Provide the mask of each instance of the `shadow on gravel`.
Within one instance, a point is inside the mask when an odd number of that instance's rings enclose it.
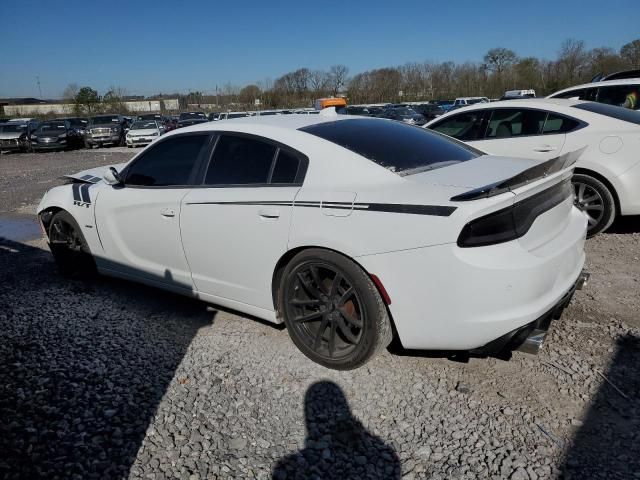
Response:
[[[307,434],[304,449],[280,459],[274,467],[272,478],[276,480],[293,479],[339,479],[356,478],[379,479],[399,479],[401,475],[401,463],[394,449],[366,430],[359,420],[352,415],[344,394],[339,386],[329,381],[320,381],[310,386],[305,395],[305,415]]]
[[[214,314],[201,302],[137,284],[100,278],[89,281],[67,280],[57,274],[50,253],[33,247],[0,239],[0,478],[15,479],[47,478],[84,479],[126,478],[159,404],[192,340],[200,328],[212,323]]]
[[[604,234],[612,233],[621,234],[636,233],[640,233],[640,215],[636,215],[632,216],[626,216],[618,217],[611,226]]]
[[[566,479],[624,479],[637,478],[640,471],[640,338],[632,335],[627,335],[618,341],[617,349],[607,372],[602,372],[609,381],[602,379],[602,385],[593,400],[583,423],[570,444],[562,470]]]

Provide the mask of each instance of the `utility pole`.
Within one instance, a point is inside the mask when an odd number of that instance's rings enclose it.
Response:
[[[39,76],[36,76],[37,84],[39,92],[39,99],[43,99],[42,98],[41,86]]]

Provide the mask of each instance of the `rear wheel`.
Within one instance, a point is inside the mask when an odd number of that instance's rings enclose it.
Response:
[[[574,174],[572,178],[572,182],[574,190],[574,203],[578,208],[586,213],[588,218],[588,225],[587,236],[590,237],[604,231],[612,225],[616,215],[615,201],[612,193],[604,183],[595,178],[585,174]]]
[[[67,211],[60,211],[54,215],[49,226],[49,240],[50,248],[57,266],[60,273],[67,276],[89,276],[95,273],[95,264],[89,248],[76,221]]]
[[[285,269],[279,291],[279,305],[292,341],[310,359],[326,367],[341,370],[354,369],[364,364],[379,351],[387,346],[392,338],[391,326],[385,305],[376,287],[366,273],[354,262],[334,252],[320,249],[308,249],[296,255]]]

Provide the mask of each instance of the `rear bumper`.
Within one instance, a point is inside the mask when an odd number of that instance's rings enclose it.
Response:
[[[516,329],[504,335],[484,346],[470,351],[471,355],[488,356],[497,356],[508,355],[514,350],[520,350],[529,353],[536,354],[541,346],[552,321],[560,319],[564,310],[571,301],[576,290],[581,290],[588,281],[590,274],[583,271],[569,291],[550,309],[534,321],[522,327]]]
[[[380,279],[391,299],[389,307],[402,347],[409,349],[440,350],[472,350],[480,348],[513,331],[535,322],[558,305],[579,279],[585,260],[584,247],[587,221],[583,213],[574,208],[570,210],[568,222],[551,240],[536,248],[528,249],[526,242],[514,241],[484,247],[462,248],[448,244],[356,258],[366,270]]]

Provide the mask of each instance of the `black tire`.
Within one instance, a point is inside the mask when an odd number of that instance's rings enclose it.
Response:
[[[73,277],[89,277],[94,275],[96,271],[95,263],[87,243],[75,219],[67,211],[60,211],[52,217],[49,227],[49,245],[59,272],[63,275]]]
[[[616,210],[615,201],[612,193],[608,187],[601,181],[591,176],[584,174],[574,174],[572,180],[574,191],[574,203],[578,208],[587,213],[589,223],[588,224],[587,237],[591,237],[608,229],[616,218]]]
[[[348,370],[360,367],[380,351],[388,346],[392,339],[392,328],[386,307],[375,285],[365,271],[349,259],[335,252],[321,249],[308,249],[299,253],[289,262],[282,275],[278,293],[278,304],[292,341],[311,360],[328,368],[339,370]]]

